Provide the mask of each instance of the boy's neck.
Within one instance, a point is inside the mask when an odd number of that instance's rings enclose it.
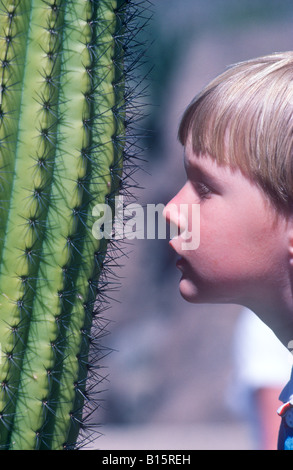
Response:
[[[247,305],[265,324],[267,324],[284,346],[289,349],[293,350],[293,293],[291,289],[288,295],[278,296],[278,298],[270,299],[265,303],[254,303],[249,306]]]

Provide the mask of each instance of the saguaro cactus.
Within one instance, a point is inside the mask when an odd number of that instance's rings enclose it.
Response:
[[[0,447],[6,449],[74,449],[83,419],[83,407],[88,398],[86,380],[93,372],[89,363],[89,349],[93,341],[91,330],[95,302],[108,241],[94,239],[92,232],[94,205],[110,201],[118,191],[122,178],[125,137],[125,45],[129,0],[2,0],[1,4],[0,27],[0,295]]]

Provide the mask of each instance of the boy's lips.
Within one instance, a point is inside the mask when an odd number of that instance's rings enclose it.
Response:
[[[179,252],[179,250],[176,250],[175,244],[174,242],[174,238],[169,241],[169,244],[172,248],[178,255],[179,257],[176,262],[176,267],[180,270],[182,270],[185,263],[185,261],[184,259]]]
[[[180,269],[181,267],[182,269],[184,262],[184,260],[181,256],[176,262],[176,267]]]
[[[178,258],[176,262],[176,267],[183,273],[184,270],[186,270],[188,263],[186,259],[181,255],[182,251],[179,249],[178,244],[178,238],[174,238],[169,241],[169,244],[176,253],[178,256]]]
[[[177,261],[176,262],[176,266],[183,274],[183,271],[185,271],[187,266],[186,265],[186,261],[183,257],[179,257]]]

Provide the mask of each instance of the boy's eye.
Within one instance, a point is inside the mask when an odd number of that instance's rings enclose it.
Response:
[[[210,196],[212,191],[211,190],[205,183],[198,181],[194,183],[194,185],[198,194],[201,199],[206,199]]]

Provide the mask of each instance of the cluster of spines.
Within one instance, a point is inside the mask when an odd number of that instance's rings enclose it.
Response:
[[[76,2],[60,0],[35,0],[33,10],[30,0],[2,2],[1,22],[5,46],[1,51],[2,74],[1,79],[1,141],[6,142],[1,149],[1,168],[8,182],[1,195],[1,243],[3,247],[0,278],[0,331],[1,353],[0,388],[0,443],[3,448],[74,448],[79,429],[84,429],[83,407],[85,402],[90,416],[96,405],[92,383],[100,380],[96,359],[105,353],[99,342],[108,324],[98,314],[103,306],[103,279],[98,279],[105,266],[106,241],[98,242],[93,239],[91,232],[93,206],[107,197],[110,202],[123,182],[122,163],[125,158],[125,92],[123,60],[128,60],[123,40],[127,26],[125,7],[130,8],[130,2],[99,0]],[[8,58],[17,70],[7,76]],[[28,25],[31,21],[29,47],[26,51]],[[96,320],[95,336],[91,327],[94,315]],[[95,308],[97,292],[100,296],[99,306]],[[9,82],[13,76],[17,82]]]

